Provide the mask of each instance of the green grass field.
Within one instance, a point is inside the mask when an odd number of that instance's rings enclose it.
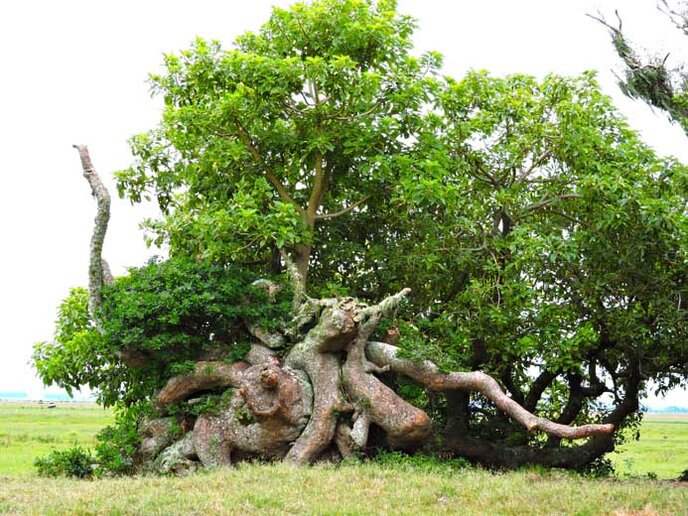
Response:
[[[76,444],[86,447],[92,447],[95,443],[95,436],[98,431],[112,422],[113,418],[111,411],[100,408],[94,404],[66,403],[59,403],[53,408],[47,408],[50,404],[7,402],[0,402],[0,475],[34,475],[33,462],[35,458],[47,455],[52,449],[64,449]]]
[[[39,478],[32,470],[33,459],[57,448],[62,449],[76,443],[86,447],[93,445],[95,433],[112,420],[111,412],[87,405],[60,404],[51,410],[42,406],[0,402],[0,514],[186,514],[190,513],[255,514],[313,513],[318,514],[486,514],[685,514],[688,506],[688,487],[684,484],[638,478],[650,471],[663,478],[675,477],[687,466],[688,417],[648,417],[643,425],[640,441],[627,444],[624,452],[613,456],[620,474],[620,479],[591,480],[563,472],[522,471],[497,474],[477,468],[460,469],[430,463],[364,464],[325,465],[298,469],[284,465],[245,464],[235,469],[206,472],[183,478],[140,477],[89,481]]]
[[[632,441],[620,447],[618,451],[609,455],[615,466],[616,474],[621,477],[654,474],[660,479],[676,479],[688,466],[688,414],[646,414],[643,420],[638,441]]]

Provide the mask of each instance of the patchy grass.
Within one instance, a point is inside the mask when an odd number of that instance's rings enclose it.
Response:
[[[486,514],[681,514],[688,505],[688,489],[672,483],[641,480],[589,480],[563,473],[520,472],[497,474],[475,468],[455,469],[440,466],[431,469],[409,465],[384,465],[367,463],[299,468],[282,465],[247,464],[233,470],[216,470],[183,478],[157,477],[142,477],[88,481],[56,479],[38,481],[28,478],[3,478],[0,493],[0,510],[15,513],[88,514],[185,514],[189,513],[234,514],[274,514],[297,513],[336,514]]]
[[[72,403],[56,403],[54,408],[48,408],[51,404],[0,402],[0,475],[34,475],[33,463],[35,458],[44,456],[54,449],[64,449],[76,444],[85,447],[95,446],[95,435],[105,426],[111,423],[113,419],[112,412],[101,408],[94,404]],[[0,503],[0,514],[3,507]]]
[[[684,470],[688,469],[688,414],[646,414],[641,425],[639,440],[630,442],[620,447],[616,453],[610,454],[617,474],[622,477],[655,475],[660,479],[676,479]]]

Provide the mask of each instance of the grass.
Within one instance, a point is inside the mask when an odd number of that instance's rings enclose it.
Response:
[[[98,431],[112,422],[113,418],[111,411],[102,409],[94,404],[64,403],[57,403],[54,408],[48,408],[51,404],[0,402],[0,475],[34,475],[33,462],[35,458],[44,456],[54,449],[64,449],[76,444],[86,447],[95,446],[95,436]]]
[[[66,514],[291,514],[298,513],[321,514],[575,514],[681,514],[688,505],[688,490],[667,482],[640,480],[589,480],[559,472],[550,473],[522,472],[495,474],[475,468],[457,469],[446,467],[427,468],[416,465],[367,464],[297,468],[281,465],[246,464],[233,470],[217,470],[182,478],[162,477],[143,477],[89,481],[55,479],[38,482],[29,478],[1,478],[0,512]]]
[[[610,454],[618,476],[628,476],[656,475],[660,479],[676,479],[688,466],[688,414],[645,414],[640,431],[640,439],[636,441],[631,441],[619,447],[618,452]]]
[[[45,479],[36,477],[32,465],[35,456],[44,456],[52,449],[63,449],[75,443],[85,447],[93,446],[95,433],[112,420],[112,413],[91,405],[59,404],[53,409],[34,404],[0,403],[0,514],[185,514],[189,513],[256,514],[312,513],[319,514],[485,514],[683,514],[688,504],[688,487],[684,484],[637,477],[651,471],[661,477],[675,477],[687,467],[688,417],[648,416],[642,428],[640,441],[628,443],[622,453],[612,455],[623,478],[618,479],[592,480],[559,471],[525,471],[496,474],[477,468],[460,469],[450,465],[421,461],[328,465],[297,469],[284,465],[245,464],[235,469],[204,472],[184,478],[158,477],[115,478],[86,481],[67,479]],[[623,470],[630,463],[632,470]]]

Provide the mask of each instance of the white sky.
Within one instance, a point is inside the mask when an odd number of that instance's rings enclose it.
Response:
[[[114,193],[110,172],[127,167],[131,159],[126,139],[155,125],[160,112],[159,102],[150,98],[145,78],[160,67],[162,53],[185,49],[196,36],[219,39],[229,45],[238,34],[258,28],[269,16],[271,5],[285,7],[293,2],[273,0],[229,1],[129,0],[98,2],[91,0],[26,0],[0,2],[0,229],[2,236],[0,255],[0,391],[40,392],[43,388],[28,364],[33,342],[50,339],[57,306],[72,286],[87,284],[88,247],[95,210],[72,143],[88,143],[95,165]],[[611,20],[615,6],[622,11],[626,31],[649,48],[663,46],[685,56],[685,41],[655,9],[655,0],[484,0],[477,2],[442,0],[400,0],[399,10],[419,19],[416,50],[437,50],[445,55],[444,73],[459,77],[469,68],[485,68],[497,75],[520,72],[542,76],[549,72],[572,75],[590,69],[597,70],[604,89],[647,142],[663,154],[674,154],[688,162],[688,142],[681,131],[641,103],[631,101],[619,94],[611,69],[619,66],[605,29],[584,15],[601,10]],[[115,200],[104,254],[116,274],[122,274],[127,266],[142,264],[149,253],[136,226],[150,208],[131,208],[126,202]],[[688,405],[688,394],[682,390],[653,405],[672,404]]]

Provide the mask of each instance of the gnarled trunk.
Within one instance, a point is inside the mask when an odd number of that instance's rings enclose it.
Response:
[[[404,400],[376,376],[382,373],[395,373],[411,377],[432,392],[480,393],[529,432],[541,431],[552,436],[569,439],[595,438],[583,447],[583,453],[560,449],[544,452],[526,447],[504,451],[493,445],[460,435],[444,437],[448,448],[462,455],[496,465],[506,465],[524,460],[560,466],[575,465],[595,455],[598,449],[608,450],[614,424],[594,424],[575,427],[556,423],[534,415],[506,395],[495,380],[482,372],[461,372],[443,373],[431,362],[418,363],[400,357],[398,348],[390,344],[368,340],[381,318],[395,310],[409,293],[407,289],[373,306],[366,306],[351,298],[339,299],[309,300],[311,310],[301,310],[299,318],[310,312],[311,324],[298,323],[303,327],[310,327],[281,361],[258,345],[253,345],[263,352],[252,351],[248,357],[262,357],[252,364],[241,362],[230,364],[199,362],[194,371],[171,379],[156,397],[156,405],[162,413],[172,404],[192,397],[199,392],[225,387],[236,389],[229,404],[218,413],[200,416],[191,431],[194,450],[182,459],[196,458],[205,466],[230,465],[234,460],[249,456],[279,458],[299,464],[311,464],[329,450],[336,449],[342,457],[367,447],[370,424],[383,429],[389,446],[398,449],[414,449],[426,444],[432,435],[431,420],[425,412]]]

